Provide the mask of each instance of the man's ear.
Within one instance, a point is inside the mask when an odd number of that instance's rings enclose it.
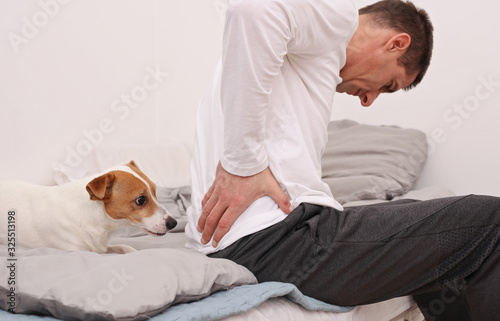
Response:
[[[395,51],[403,53],[408,49],[411,43],[411,36],[406,33],[399,33],[390,38],[387,42],[385,46],[388,51]]]
[[[113,186],[116,178],[114,174],[110,173],[106,173],[94,179],[86,185],[86,189],[90,196],[90,200],[104,200],[108,199],[111,195]]]

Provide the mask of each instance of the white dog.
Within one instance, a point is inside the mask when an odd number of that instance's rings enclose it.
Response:
[[[0,245],[15,242],[16,245],[33,248],[42,247],[51,247],[66,250],[83,250],[101,253],[126,253],[135,250],[127,245],[107,246],[111,233],[129,224],[139,227],[153,235],[163,235],[176,226],[177,222],[156,199],[156,186],[147,176],[138,169],[133,160],[129,164],[112,168],[97,176],[86,178],[59,186],[43,186],[16,181],[0,183]]]

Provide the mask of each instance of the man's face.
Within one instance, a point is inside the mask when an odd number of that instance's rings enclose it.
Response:
[[[418,74],[408,75],[404,66],[398,62],[408,49],[411,43],[411,37],[406,33],[401,32],[388,28],[380,27],[373,24],[369,15],[360,15],[358,27],[347,47],[346,54],[346,62],[344,67],[340,71],[340,75],[342,82],[337,86],[336,91],[342,93],[346,93],[350,95],[358,96],[362,105],[366,107],[370,106],[381,93],[390,93],[409,86],[416,78]]]
[[[405,67],[399,64],[396,57],[386,56],[371,56],[355,66],[343,68],[340,73],[340,76],[343,80],[337,87],[336,91],[340,93],[346,93],[354,96],[358,96],[362,106],[366,107],[370,106],[381,93],[390,93],[395,92],[410,85],[415,79],[417,75],[408,76]]]

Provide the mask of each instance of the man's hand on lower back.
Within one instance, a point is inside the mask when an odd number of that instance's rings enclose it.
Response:
[[[198,222],[198,231],[202,233],[201,243],[207,244],[213,236],[212,246],[216,247],[219,242],[228,231],[236,220],[250,204],[259,198],[266,195],[272,198],[287,215],[291,212],[291,205],[288,197],[280,187],[269,168],[255,175],[247,177],[236,176],[226,171],[219,162],[217,169],[215,180],[202,201],[202,213]]]

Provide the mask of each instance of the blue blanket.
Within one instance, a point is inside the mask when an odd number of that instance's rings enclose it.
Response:
[[[257,306],[271,298],[280,297],[285,297],[309,310],[316,311],[341,312],[347,312],[352,310],[352,307],[344,307],[331,305],[304,295],[292,284],[276,282],[266,282],[261,284],[239,286],[226,291],[222,291],[215,293],[210,296],[198,301],[176,305],[169,308],[163,312],[149,319],[155,321],[201,321],[216,320],[236,314],[245,312]],[[5,311],[0,311],[0,320],[25,321],[54,321],[59,320],[52,317],[14,314],[11,314]]]

